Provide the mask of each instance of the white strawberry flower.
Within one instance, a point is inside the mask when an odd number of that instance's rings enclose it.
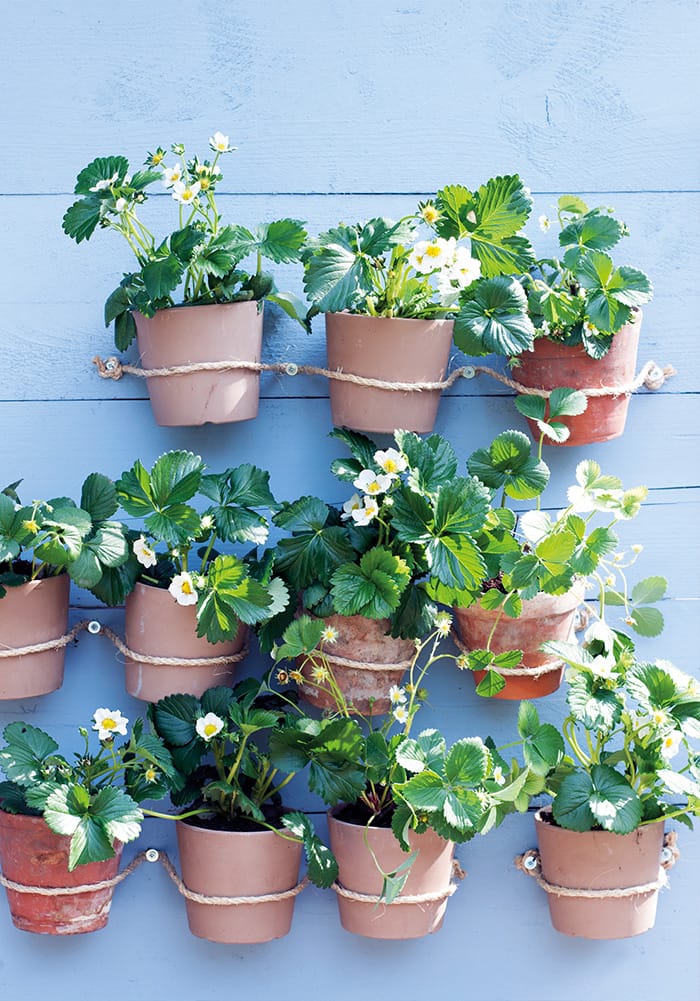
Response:
[[[217,130],[209,139],[209,145],[213,152],[220,153],[232,152],[236,148],[229,145],[229,137]]]
[[[398,705],[392,712],[394,719],[402,725],[407,723],[409,718],[407,709],[402,705]]]
[[[327,624],[322,631],[321,636],[321,641],[332,644],[337,642],[339,633],[335,627]]]
[[[660,751],[663,758],[669,760],[677,754],[680,749],[680,744],[682,737],[682,733],[678,731],[672,731],[662,738]]]
[[[550,229],[551,225],[551,221],[546,214],[543,214],[538,217],[538,223],[540,228],[542,232],[546,232]]]
[[[205,741],[209,741],[219,734],[223,728],[224,724],[223,720],[213,712],[209,712],[204,717],[198,718],[195,724],[195,728],[198,735]]]
[[[121,213],[125,212],[128,207],[128,202],[125,198],[121,197],[116,200],[115,207],[117,212]]]
[[[116,734],[125,736],[127,732],[128,718],[124,717],[119,710],[112,710],[105,708],[97,708],[93,715],[94,723],[92,729],[98,732],[98,737],[100,741],[112,740]]]
[[[361,471],[353,482],[353,486],[364,493],[372,496],[376,496],[384,493],[390,488],[393,478],[385,473],[376,473],[371,470],[366,469]]]
[[[452,237],[446,240],[440,237],[433,241],[417,241],[412,248],[407,260],[408,265],[421,274],[430,274],[440,270],[452,263],[454,259],[456,247],[456,239]]]
[[[139,538],[132,544],[132,549],[139,563],[146,568],[154,566],[157,562],[157,558],[154,551],[147,542],[144,535],[142,533]]]
[[[374,518],[378,517],[379,511],[379,506],[373,498],[369,497],[364,497],[364,507],[352,511],[352,520],[359,526],[364,526],[369,524]]]
[[[118,181],[118,172],[116,172],[110,177],[112,178],[98,180],[94,186],[90,187],[90,192],[97,192],[108,189]]]
[[[452,616],[445,612],[438,612],[434,618],[434,624],[439,637],[445,638],[450,634],[452,623]]]
[[[505,784],[505,779],[502,768],[501,766],[495,766],[493,770],[492,777],[496,784],[500,786]]]
[[[407,460],[397,449],[389,448],[389,449],[376,451],[373,456],[374,460],[384,473],[394,478],[400,473],[406,470],[407,466]]]
[[[165,188],[170,188],[172,187],[177,183],[182,181],[182,167],[180,164],[176,164],[172,167],[164,167],[162,182]]]
[[[341,520],[345,521],[353,517],[353,512],[361,510],[363,506],[362,499],[359,494],[355,493],[352,497],[343,504],[343,512],[341,515]]]
[[[168,591],[175,599],[178,604],[184,606],[197,604],[197,594],[192,577],[188,572],[184,572],[175,576],[169,586]]]
[[[392,685],[389,690],[389,696],[390,700],[393,705],[402,704],[406,702],[407,696],[405,688],[396,685]]]
[[[198,195],[201,189],[200,181],[188,186],[180,181],[176,181],[173,185],[172,195],[173,199],[183,204],[196,204]]]
[[[460,288],[465,288],[481,276],[481,262],[477,259],[473,258],[466,247],[458,247],[455,252],[454,262],[450,268],[449,272],[453,280],[457,282]]]

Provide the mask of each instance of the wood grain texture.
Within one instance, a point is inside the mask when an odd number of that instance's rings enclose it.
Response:
[[[325,379],[263,376],[260,418],[240,425],[186,429],[155,428],[142,381],[99,381],[89,359],[114,352],[102,322],[102,304],[131,262],[116,236],[102,233],[78,247],[60,232],[77,171],[95,156],[124,152],[136,167],[149,149],[181,139],[193,153],[219,128],[240,148],[226,163],[221,209],[226,220],[248,224],[289,215],[307,220],[310,232],[383,214],[397,218],[442,184],[457,181],[474,186],[496,173],[519,172],[536,195],[528,232],[542,253],[555,247],[555,233],[540,234],[536,216],[551,213],[558,193],[578,192],[592,205],[613,205],[632,230],[616,258],[646,270],[656,293],[646,310],[639,359],[674,365],[679,374],[657,394],[641,393],[632,400],[625,438],[588,449],[546,449],[553,476],[546,503],[557,509],[581,459],[590,456],[629,485],[646,482],[651,492],[639,518],[619,530],[624,543],[645,545],[631,579],[658,573],[669,578],[665,634],[637,645],[645,659],[667,658],[699,678],[700,351],[697,339],[700,199],[696,45],[700,12],[697,0],[495,0],[487,5],[471,0],[356,0],[351,4],[278,0],[246,6],[221,0],[176,0],[168,5],[98,0],[9,0],[0,34],[3,161],[0,188],[0,485],[23,476],[22,497],[74,494],[92,469],[116,476],[138,456],[148,465],[167,448],[190,448],[215,468],[251,461],[271,470],[271,489],[282,500],[313,492],[336,504],[348,496],[328,467],[343,450],[332,441]],[[0,897],[0,999],[69,1001],[77,976],[132,1001],[306,1000],[330,992],[336,1001],[353,1001],[366,989],[387,1001],[468,996],[476,1001],[609,1001],[697,1001],[700,985],[696,932],[700,894],[700,837],[681,829],[682,858],[660,900],[656,928],[644,937],[602,945],[559,936],[550,927],[545,895],[512,867],[513,856],[534,844],[532,818],[526,814],[457,850],[469,877],[450,903],[442,932],[411,944],[367,941],[341,931],[332,894],[311,889],[300,896],[290,937],[263,947],[217,947],[189,935],[182,900],[160,868],[144,866],[116,891],[109,927],[99,935],[62,940],[18,934]],[[71,745],[98,705],[118,707],[133,721],[145,707],[124,692],[122,660],[104,639],[86,635],[68,653],[64,688],[41,699],[0,703],[0,727],[22,718],[43,727]],[[431,673],[421,726],[439,726],[451,741],[470,733],[513,740],[517,705],[478,698],[471,678],[442,662]],[[459,383],[442,401],[436,429],[452,442],[462,460],[506,427],[526,428],[503,387],[484,377]],[[324,364],[323,323],[317,318],[312,338],[270,308],[263,359]],[[103,608],[86,592],[73,588],[71,622],[92,616],[123,633],[124,610]],[[148,819],[139,844],[127,846],[127,857],[152,844],[177,857],[172,824]],[[324,812],[298,777],[289,785],[288,803],[313,812],[323,834]],[[562,690],[537,704],[542,718],[557,725],[566,709]],[[152,201],[154,226],[165,232],[173,204],[166,194]],[[301,293],[300,268],[279,268],[278,286]],[[261,674],[271,663],[254,649],[239,675]]]
[[[322,0],[291,4],[280,0],[249,8],[219,0],[176,1],[167,7],[127,0],[117,7],[103,1],[91,5],[41,2],[16,4],[4,26],[5,72],[15,95],[6,132],[2,191],[71,191],[77,164],[121,150],[133,158],[161,143],[180,142],[201,148],[214,129],[223,129],[240,148],[231,191],[425,191],[468,167],[476,178],[521,168],[534,189],[563,191],[571,188],[596,190],[683,189],[698,188],[698,134],[686,125],[694,116],[696,69],[691,46],[677,43],[698,35],[698,8],[691,0],[609,2],[502,0],[486,5],[469,0],[453,0],[436,10],[434,3],[357,0],[352,4],[329,4]],[[39,109],[42,145],[51,155],[27,157],[27,128]]]

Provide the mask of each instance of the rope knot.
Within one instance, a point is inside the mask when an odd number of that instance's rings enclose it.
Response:
[[[648,390],[655,391],[661,388],[668,379],[677,374],[676,370],[670,364],[662,368],[654,362],[650,362],[646,376],[643,384]]]
[[[119,359],[115,356],[110,356],[104,360],[99,356],[94,356],[93,361],[97,368],[99,376],[104,379],[120,380],[124,374],[123,366]]]

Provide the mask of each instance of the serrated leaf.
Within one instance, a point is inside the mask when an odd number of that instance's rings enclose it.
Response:
[[[531,349],[534,341],[535,329],[527,313],[527,297],[520,283],[512,278],[500,276],[476,282],[454,321],[454,337],[456,345],[466,354],[476,356],[494,353],[508,357]]]
[[[585,412],[587,408],[587,398],[584,393],[578,390],[567,388],[555,388],[551,393],[549,400],[549,414],[550,418],[554,418],[564,416],[576,416]]]
[[[78,194],[90,195],[93,188],[100,182],[110,181],[114,178],[113,184],[118,186],[122,183],[129,169],[128,160],[122,156],[110,156],[108,157],[99,157],[90,162],[78,175],[74,192]]]
[[[542,397],[531,395],[520,395],[515,398],[515,405],[517,410],[524,416],[534,420],[544,420],[546,411],[546,400]]]
[[[146,290],[150,298],[155,300],[166,297],[178,286],[185,271],[181,262],[174,254],[170,253],[166,256],[152,261],[144,266],[141,273]]]
[[[638,635],[651,638],[660,635],[664,627],[664,618],[662,613],[658,609],[650,607],[644,606],[634,608],[631,613],[631,626]]]
[[[666,578],[659,576],[651,576],[641,581],[637,582],[632,589],[631,595],[632,601],[636,604],[650,604],[659,601],[665,596],[668,584]]]
[[[71,205],[63,216],[62,227],[64,232],[78,243],[89,239],[100,221],[101,215],[101,201],[96,195],[92,195],[78,201]]]

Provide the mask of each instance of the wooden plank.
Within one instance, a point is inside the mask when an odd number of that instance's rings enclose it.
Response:
[[[6,107],[4,192],[71,191],[76,172],[94,156],[123,152],[136,164],[159,143],[184,142],[191,151],[202,150],[214,128],[223,129],[240,149],[227,172],[234,191],[429,191],[450,178],[477,184],[494,173],[520,169],[536,190],[698,188],[697,134],[686,126],[694,114],[698,72],[690,47],[677,42],[698,33],[698,7],[687,1],[654,5],[636,0],[623,4],[544,1],[536,13],[503,0],[484,6],[454,2],[437,15],[433,5],[359,0],[351,5],[330,5],[321,0],[308,0],[302,5],[276,0],[247,11],[218,0],[175,6],[166,28],[167,44],[153,45],[165,28],[161,9],[129,0],[116,9],[101,4],[65,12],[46,0],[16,7],[4,27],[6,90],[16,96]],[[34,120],[34,108],[41,108],[41,155],[27,156],[27,124]],[[677,82],[672,102],[665,99],[669,65]],[[187,85],[182,84],[174,67],[187,66]],[[66,67],[76,61],[81,85]],[[591,44],[581,47],[582,27]]]
[[[71,198],[57,197],[0,198],[0,252],[7,262],[0,286],[0,399],[146,398],[144,382],[129,376],[118,382],[99,380],[90,359],[115,353],[111,331],[105,330],[102,319],[104,301],[131,265],[128,249],[115,234],[98,232],[89,244],[76,245],[61,232],[61,217]],[[621,245],[617,260],[643,268],[654,281],[655,298],[646,306],[638,366],[650,359],[675,366],[678,374],[661,389],[662,394],[700,391],[700,349],[691,317],[700,314],[700,290],[695,282],[679,281],[679,275],[694,273],[695,247],[686,235],[693,220],[700,225],[700,194],[608,194],[591,199],[591,204],[612,204],[631,229],[631,236]],[[288,196],[275,198],[230,196],[222,199],[222,215],[245,225],[288,215],[306,220],[309,233],[316,234],[341,220],[360,221],[382,214],[397,218],[416,209],[417,199],[412,196]],[[267,307],[263,361],[304,363],[324,367],[326,362],[323,318],[316,318],[311,338],[276,307]],[[263,374],[261,385],[263,397],[327,396],[326,379]],[[535,222],[540,214],[553,214],[554,197],[539,194],[527,231],[541,255],[557,252],[554,230],[543,236]],[[450,392],[454,395],[490,395],[510,392],[487,375],[471,382],[461,380]],[[175,222],[170,197],[158,198],[147,218],[160,236]],[[297,265],[275,268],[278,286],[303,297],[301,267]],[[503,359],[480,359],[483,363],[503,371]],[[468,360],[455,348],[452,363],[455,368]],[[42,233],[41,250],[37,251],[36,232]],[[137,362],[135,347],[128,356]]]

